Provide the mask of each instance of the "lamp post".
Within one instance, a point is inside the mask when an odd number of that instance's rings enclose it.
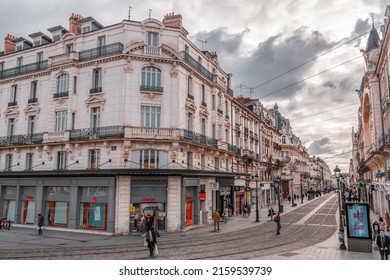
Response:
[[[258,195],[258,185],[259,177],[257,173],[256,173],[255,177],[256,185],[256,218],[255,222],[259,222],[259,210]]]
[[[293,186],[294,188],[293,183],[293,178],[291,178],[291,186],[292,200],[292,207],[296,206],[295,205],[294,197],[294,193]]]
[[[336,164],[336,168],[334,170],[335,176],[337,180],[338,193],[339,211],[339,234],[338,232],[339,238],[339,243],[340,241],[339,249],[342,250],[346,250],[346,247],[344,241],[344,228],[342,216],[341,200],[340,193],[340,182],[341,171]]]
[[[281,180],[279,176],[277,176],[274,180],[274,185],[275,191],[277,195],[278,203],[278,211],[281,213],[283,213],[283,209],[281,209],[280,193],[279,186]]]

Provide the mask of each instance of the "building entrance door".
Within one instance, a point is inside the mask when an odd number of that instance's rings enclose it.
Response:
[[[192,201],[187,201],[186,204],[186,226],[188,225],[192,225],[193,221],[192,210]]]

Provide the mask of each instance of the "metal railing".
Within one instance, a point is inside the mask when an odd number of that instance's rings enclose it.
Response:
[[[55,93],[53,96],[53,98],[58,98],[65,97],[69,96],[69,92],[57,92],[59,93]]]
[[[44,60],[44,61],[37,62],[20,66],[12,68],[6,69],[0,71],[0,79],[3,79],[13,77],[30,73],[39,71],[46,70],[48,66],[48,60]]]
[[[183,129],[181,129],[180,132],[180,138],[181,140],[185,140],[200,144],[205,145],[212,148],[218,148],[218,140],[214,138],[205,136],[205,135],[194,132],[189,130]]]
[[[156,92],[163,92],[163,87],[157,86],[141,85],[140,87],[140,91]]]
[[[119,54],[123,52],[123,44],[119,42],[115,43],[99,47],[82,51],[80,53],[79,57],[79,61],[85,61],[95,59],[100,57],[111,56],[109,55]]]
[[[13,102],[8,102],[8,107],[17,106],[17,101],[11,101]]]
[[[28,99],[28,101],[29,104],[33,103],[37,103],[38,102],[38,98],[32,98]]]
[[[36,133],[34,134],[15,135],[11,136],[0,137],[0,146],[10,146],[21,145],[34,144],[38,144],[43,142],[43,133]]]
[[[116,137],[124,137],[124,127],[122,126],[107,126],[105,127],[88,128],[71,130],[70,133],[70,137],[69,135],[70,140],[79,140],[100,139]]]
[[[185,61],[189,64],[199,72],[206,78],[210,81],[213,82],[213,74],[204,67],[203,67],[201,63],[200,63],[195,59],[190,56],[187,52],[183,51],[182,50],[181,54],[183,58],[184,62]]]
[[[94,87],[96,88],[91,88],[90,91],[91,94],[96,93],[101,93],[102,91],[102,87]]]

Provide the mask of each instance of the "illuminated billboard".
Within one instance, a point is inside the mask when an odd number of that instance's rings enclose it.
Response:
[[[345,203],[346,216],[347,228],[347,234],[348,238],[352,238],[371,239],[371,234],[370,221],[369,214],[370,212],[368,204],[364,203]]]

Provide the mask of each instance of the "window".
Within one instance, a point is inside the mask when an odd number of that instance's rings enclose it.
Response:
[[[63,131],[67,129],[67,110],[62,110],[60,111],[56,111],[55,114],[55,126],[54,130],[57,131]]]
[[[189,76],[188,78],[187,91],[188,97],[193,97],[192,92],[192,77]]]
[[[39,64],[40,63],[43,61],[43,52],[39,52],[38,54],[37,52],[36,60]]]
[[[48,221],[48,225],[55,226],[66,227],[68,224],[69,202],[65,201],[46,201],[44,219]],[[69,196],[69,193],[65,193],[61,195],[65,195]],[[48,189],[55,188],[53,187],[49,187]]]
[[[70,44],[66,45],[66,53],[69,53],[73,51],[73,44]]]
[[[28,123],[27,134],[30,135],[34,134],[35,129],[35,125],[36,117],[34,116],[29,116],[28,119]]]
[[[91,93],[101,92],[102,91],[101,74],[101,68],[95,68],[97,69],[93,69],[93,73],[92,86]]]
[[[227,173],[229,170],[229,162],[226,158],[225,162],[225,166]]]
[[[32,81],[31,84],[30,94],[30,98],[29,103],[31,103],[36,102],[37,98],[37,81]]]
[[[5,171],[11,171],[12,165],[13,155],[11,154],[6,154],[5,163]]]
[[[7,135],[8,137],[12,137],[14,135],[15,123],[15,118],[11,118],[9,119],[8,120],[8,124]]]
[[[191,152],[187,152],[187,169],[192,169],[193,167],[193,153]]]
[[[90,32],[91,29],[90,26],[87,26],[82,28],[82,33],[85,33]]]
[[[72,117],[71,122],[71,130],[74,130],[75,128],[75,117],[76,113],[72,112],[72,114],[71,119]]]
[[[13,106],[16,106],[17,102],[16,104],[17,100],[17,85],[12,85],[11,90],[10,103],[13,103],[9,105]]]
[[[206,120],[202,118],[201,123],[201,134],[206,135]]]
[[[77,92],[77,76],[74,76],[73,81],[73,93],[76,94]]]
[[[191,131],[193,130],[193,114],[190,112],[188,112],[187,115],[187,129]]]
[[[142,70],[142,83],[141,88],[142,90],[155,91],[162,91],[161,84],[161,72],[158,68],[152,67],[144,67]]]
[[[148,46],[152,46],[157,47],[158,45],[158,36],[159,34],[155,32],[148,32],[147,35],[147,42]]]
[[[215,138],[216,138],[216,128],[215,124],[213,124],[212,129],[212,137]]]
[[[18,57],[17,60],[17,65],[15,66],[20,67],[23,65],[23,57]]]
[[[219,170],[220,165],[220,161],[219,157],[215,157],[215,170]]]
[[[100,151],[99,149],[95,149],[93,150],[89,150],[89,168],[92,169],[97,169],[99,167],[100,163]]]
[[[222,125],[220,124],[218,124],[217,129],[217,139],[220,140],[222,139]]]
[[[97,40],[98,46],[98,47],[102,47],[106,45],[106,37],[104,36],[100,36],[100,38],[99,36]]]
[[[56,90],[57,88],[57,94],[60,96],[66,96],[68,95],[69,85],[69,76],[66,74],[61,74],[57,79],[57,85]]]
[[[229,142],[229,131],[227,128],[225,131],[225,140],[228,144]]]
[[[148,127],[160,127],[160,118],[161,108],[158,106],[141,106],[141,126]]]
[[[32,170],[33,166],[33,153],[26,153],[26,157],[25,170]]]
[[[205,170],[205,156],[203,155],[201,155],[201,163],[200,161],[201,166],[201,170]]]
[[[286,137],[284,136],[282,136],[282,144],[286,144]]]
[[[57,152],[57,168],[58,170],[62,170],[66,168],[67,166],[67,152],[62,151],[58,151],[60,152]]]
[[[151,169],[158,168],[159,166],[159,151],[157,150],[142,150],[140,154],[140,160],[139,158],[141,170],[142,169]]]
[[[222,96],[219,94],[217,94],[216,105],[217,109],[222,110]]]
[[[225,101],[225,112],[226,116],[229,116],[229,109],[228,111],[229,106],[228,105],[228,101]]]
[[[90,127],[94,129],[98,128],[100,125],[100,107],[95,107],[91,108],[91,120]]]
[[[206,98],[205,87],[203,84],[201,87],[201,97],[202,105],[206,105]]]

